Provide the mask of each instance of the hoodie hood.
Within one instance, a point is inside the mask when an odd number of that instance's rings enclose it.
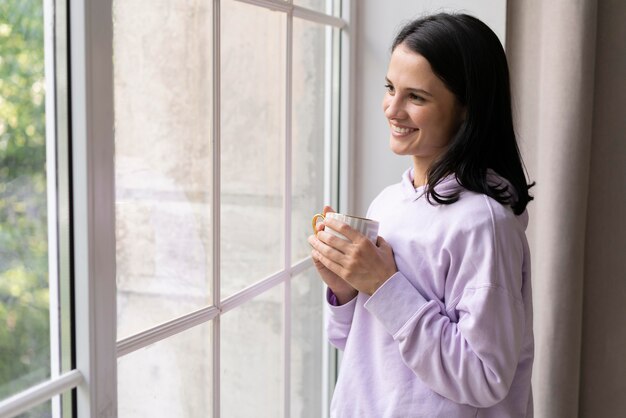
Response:
[[[417,200],[426,193],[427,184],[416,188],[413,183],[414,177],[414,168],[409,168],[402,175],[401,185],[406,198],[412,201]],[[488,169],[487,174],[487,181],[490,186],[495,187],[502,188],[506,187],[509,195],[508,202],[513,202],[518,199],[516,191],[509,181],[498,175],[493,169]],[[451,174],[442,179],[435,187],[435,190],[442,195],[450,194],[465,189],[459,183],[455,175]],[[522,223],[526,230],[528,223],[528,215],[526,210],[516,218]]]
[[[409,168],[403,173],[401,182],[404,193],[407,198],[414,201],[418,199],[423,195],[424,195],[427,189],[427,185],[420,186],[416,188],[413,183],[414,177],[414,168]],[[440,194],[449,194],[452,192],[459,191],[463,189],[461,185],[458,182],[454,174],[450,174],[442,179],[435,187],[435,190]]]

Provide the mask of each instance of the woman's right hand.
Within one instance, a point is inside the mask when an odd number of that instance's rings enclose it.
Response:
[[[358,291],[353,288],[350,284],[324,266],[319,259],[320,254],[314,249],[313,249],[311,254],[316,268],[322,279],[329,287],[336,297],[339,305],[343,305],[353,299],[357,295]],[[329,212],[336,212],[329,206],[325,206],[323,210],[324,217]],[[324,229],[323,223],[318,223],[316,226],[316,231],[318,232]],[[311,235],[308,240],[310,244],[317,239],[316,235]]]

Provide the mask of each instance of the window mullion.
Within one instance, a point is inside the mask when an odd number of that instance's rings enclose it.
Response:
[[[306,20],[326,25],[340,29],[345,29],[347,25],[345,21],[340,18],[313,10],[298,6],[293,6],[293,16]]]
[[[83,375],[77,370],[71,370],[71,371],[31,387],[11,397],[0,402],[0,416],[7,418],[14,417],[66,391],[71,389],[84,382]]]
[[[122,340],[117,343],[117,356],[121,357],[170,337],[207,322],[218,316],[219,312],[213,305],[187,314],[133,335]]]
[[[69,105],[70,101],[69,78],[69,55],[68,10],[69,4],[65,2],[51,1],[54,5],[53,13],[54,17],[54,37],[53,44],[55,81],[54,79],[55,109],[56,180],[57,240],[58,284],[59,321],[60,355],[60,372],[67,372],[75,368],[75,350],[73,333],[74,311],[72,272],[72,251],[71,186],[70,181],[71,165],[70,128]],[[68,416],[72,414],[73,394],[62,397],[62,416]]]
[[[237,1],[250,4],[258,7],[262,7],[274,11],[278,11],[287,13],[290,15],[306,20],[343,29],[347,26],[346,22],[340,18],[324,13],[293,4],[283,0],[235,0]]]
[[[220,245],[221,237],[220,233],[221,213],[221,115],[220,111],[221,97],[221,66],[220,53],[221,49],[220,18],[220,0],[213,0],[213,9],[212,13],[213,23],[212,69],[213,81],[212,108],[213,137],[212,160],[213,168],[212,177],[212,233],[213,237],[212,246],[212,257],[213,303],[221,313],[221,249]],[[221,369],[220,352],[221,339],[220,324],[220,314],[213,319],[212,334],[212,355],[213,359],[212,366],[212,396],[213,418],[220,418]]]
[[[47,196],[48,246],[48,273],[50,325],[50,378],[55,378],[59,376],[61,371],[60,311],[59,272],[59,252],[57,200],[57,172],[56,127],[56,80],[54,60],[54,3],[50,0],[45,0],[43,4],[44,12],[44,35],[45,95],[46,160]],[[59,398],[55,396],[52,400],[52,416],[58,418],[61,410]]]
[[[354,77],[356,61],[355,34],[357,30],[355,21],[357,2],[353,0],[342,0],[342,16],[347,17],[350,31],[341,30],[341,52],[339,56],[340,100],[338,111],[341,117],[339,136],[339,169],[337,181],[339,188],[338,192],[339,204],[338,210],[349,211],[353,209],[354,198],[353,193],[354,187],[349,187],[353,184],[354,168],[352,163],[353,147],[353,137],[355,122],[354,118],[355,92],[354,85],[356,77]]]
[[[94,417],[117,411],[116,306],[116,278],[114,163],[113,54],[112,0],[70,0],[71,94],[72,201],[75,299],[76,360],[78,369],[85,377],[77,392],[78,417]]]
[[[284,344],[284,417],[290,416],[291,394],[291,281],[293,276],[291,272],[292,226],[292,162],[293,158],[292,151],[292,109],[293,33],[293,14],[288,12],[286,18],[286,53],[285,108],[285,149],[284,216],[284,270],[290,273],[284,285],[284,330],[283,334]]]

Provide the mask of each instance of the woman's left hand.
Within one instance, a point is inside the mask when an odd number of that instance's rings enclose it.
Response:
[[[324,221],[324,225],[344,235],[349,241],[340,238],[324,230],[309,238],[309,242],[315,251],[319,252],[319,260],[330,270],[342,278],[356,289],[367,294],[371,295],[388,279],[398,271],[395,262],[392,248],[383,238],[379,236],[375,245],[365,236],[346,224],[327,217]]]

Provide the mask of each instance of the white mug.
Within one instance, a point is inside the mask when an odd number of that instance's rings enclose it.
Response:
[[[378,235],[379,222],[374,220],[338,213],[333,212],[329,212],[325,215],[321,214],[314,215],[312,221],[312,225],[314,233],[316,232],[316,225],[319,218],[323,219],[328,218],[334,219],[349,225],[351,227],[366,236],[372,243],[376,244]],[[346,240],[348,240],[348,238],[329,227],[326,227],[325,230],[334,235]]]

